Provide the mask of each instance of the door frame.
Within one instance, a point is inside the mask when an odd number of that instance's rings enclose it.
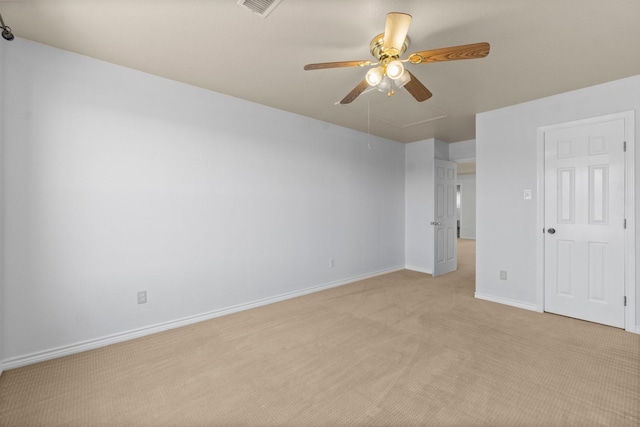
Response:
[[[625,169],[625,202],[624,211],[627,224],[625,236],[625,292],[627,303],[625,310],[625,330],[631,332],[638,333],[635,328],[636,298],[635,267],[635,147],[635,111],[629,111],[540,127],[537,130],[537,233],[536,246],[537,250],[536,283],[536,311],[544,313],[544,262],[545,254],[544,250],[545,236],[543,231],[545,226],[545,208],[544,204],[545,184],[545,146],[544,141],[545,133],[549,131],[578,126],[623,119],[625,127],[624,131],[626,144]]]

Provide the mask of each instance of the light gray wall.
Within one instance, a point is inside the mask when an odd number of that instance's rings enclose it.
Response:
[[[17,38],[5,51],[4,100],[12,107],[5,110],[5,215],[4,352],[5,367],[59,355],[127,334],[149,332],[170,324],[324,286],[329,286],[404,266],[404,145],[289,113],[149,75]],[[137,306],[137,291],[147,290],[149,303]]]
[[[433,141],[434,147],[434,156],[436,159],[445,160],[450,160],[449,157],[449,148],[450,144],[447,143],[438,139],[434,139]]]
[[[440,140],[432,138],[430,139],[406,144],[405,161],[406,176],[405,189],[406,218],[405,239],[405,264],[406,268],[431,274],[433,270],[434,256],[434,230],[430,223],[434,218],[434,173],[435,159],[449,160],[449,144]]]
[[[465,161],[474,161],[476,157],[476,140],[468,140],[449,144],[449,160],[458,162],[462,160]]]
[[[406,153],[405,213],[406,217],[405,242],[405,262],[406,268],[417,271],[432,273],[433,267],[433,227],[428,224],[434,218],[434,162],[435,138],[406,144]]]
[[[476,291],[483,295],[533,308],[536,303],[536,240],[538,236],[536,203],[537,173],[537,128],[544,126],[632,110],[636,111],[636,139],[629,142],[637,145],[640,126],[640,75],[609,83],[480,114],[476,117],[477,167],[477,257]],[[640,215],[640,196],[640,168],[638,157],[640,149],[636,149],[635,173],[636,228]],[[523,200],[523,189],[533,189],[533,200]],[[499,281],[499,270],[508,270],[509,281]],[[636,306],[640,308],[640,284],[636,278]],[[640,325],[640,310],[636,310],[636,325]],[[640,258],[640,251],[636,249],[636,266]],[[636,236],[636,248],[640,240]]]

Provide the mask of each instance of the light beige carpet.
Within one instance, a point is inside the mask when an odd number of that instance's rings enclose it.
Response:
[[[474,241],[460,240],[460,271],[437,278],[407,270],[112,346],[5,372],[0,378],[0,426],[392,426],[431,425],[470,426],[636,426],[640,425],[640,336],[609,327],[548,314],[541,314],[474,299]]]

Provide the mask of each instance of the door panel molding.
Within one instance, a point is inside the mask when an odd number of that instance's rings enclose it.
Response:
[[[543,232],[545,225],[545,133],[551,131],[618,120],[623,120],[626,145],[624,180],[624,216],[626,220],[626,228],[624,241],[625,249],[625,292],[627,304],[625,308],[625,330],[631,332],[638,333],[635,323],[636,318],[635,246],[635,111],[619,113],[541,127],[537,128],[537,195],[537,229],[538,237],[536,243],[537,247],[536,311],[541,312],[545,311],[544,281],[545,269],[544,263],[545,255],[545,236]],[[595,154],[608,150],[601,140],[594,138],[590,143],[589,150]],[[588,213],[597,221],[605,220],[604,213],[599,210],[604,207],[594,206],[594,211]],[[571,141],[567,141],[561,149],[563,155],[572,155]],[[597,172],[593,179],[606,179]],[[596,289],[591,290],[597,294]]]

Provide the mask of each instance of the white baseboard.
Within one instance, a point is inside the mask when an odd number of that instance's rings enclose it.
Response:
[[[532,311],[541,312],[535,304],[524,303],[519,301],[513,300],[506,298],[491,296],[475,292],[474,296],[478,299],[494,302],[515,307]],[[635,328],[627,329],[627,331],[636,334],[640,334],[640,325],[636,325]]]
[[[418,272],[424,273],[432,275],[432,271],[430,270],[419,267],[417,267],[409,265],[405,265],[405,269]]]
[[[507,305],[519,308],[537,312],[537,306],[534,304],[526,303],[506,298],[487,295],[476,292],[475,295],[474,293],[475,298]]]
[[[160,332],[208,320],[230,314],[290,299],[344,285],[358,281],[398,271],[403,270],[405,266],[399,266],[324,284],[315,286],[292,292],[208,312],[145,327],[64,346],[4,360],[1,365],[3,370],[7,370],[45,361],[103,347],[109,345],[138,338]]]

